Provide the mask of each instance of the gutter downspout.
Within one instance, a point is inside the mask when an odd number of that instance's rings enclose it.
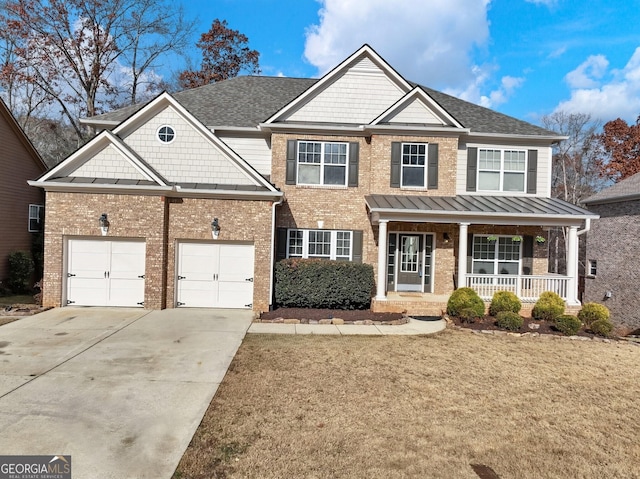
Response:
[[[274,280],[275,274],[274,270],[275,262],[275,247],[276,229],[275,225],[276,213],[276,207],[282,205],[285,199],[283,194],[279,201],[272,203],[272,226],[271,237],[270,260],[270,274],[269,297],[269,306],[271,310],[273,304],[273,300]]]
[[[590,231],[591,218],[585,218],[585,228],[581,230],[577,231],[577,235],[579,236]]]

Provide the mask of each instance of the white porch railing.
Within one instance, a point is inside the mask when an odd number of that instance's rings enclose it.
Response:
[[[475,274],[467,274],[466,279],[466,286],[475,290],[484,301],[490,301],[496,291],[512,291],[522,302],[536,302],[542,292],[548,291],[552,291],[560,295],[563,299],[567,300],[569,277],[565,276],[555,275],[536,276],[530,275],[497,275]]]

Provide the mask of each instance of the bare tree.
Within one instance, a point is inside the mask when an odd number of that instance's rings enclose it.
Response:
[[[596,135],[600,128],[601,122],[592,118],[589,114],[559,111],[542,118],[542,123],[544,127],[566,137],[554,147],[552,165],[552,196],[577,205],[584,199],[597,191],[602,187],[603,181],[599,173],[598,162],[598,146]],[[549,252],[551,271],[558,273],[566,273],[566,255],[568,236],[567,228],[555,228],[550,231]]]
[[[9,73],[40,93],[73,130],[79,144],[86,139],[86,133],[78,120],[83,116],[94,116],[115,103],[122,103],[122,71],[129,71],[128,96],[130,102],[136,102],[140,84],[160,78],[150,74],[160,55],[171,51],[178,52],[185,47],[194,25],[185,22],[181,11],[168,2],[148,0],[4,0],[0,22],[0,33],[15,60]],[[4,74],[0,79],[0,84],[6,91],[17,85]]]

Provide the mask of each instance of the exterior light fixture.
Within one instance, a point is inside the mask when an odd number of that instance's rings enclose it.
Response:
[[[100,216],[99,220],[99,224],[101,231],[102,236],[106,236],[108,232],[110,224],[108,220],[107,215],[108,214],[104,213]]]
[[[214,218],[211,224],[211,228],[212,234],[213,239],[217,239],[219,237],[220,229],[219,222],[218,218]]]
[[[449,233],[445,232],[444,231],[443,238],[443,242],[445,243],[449,243],[450,239]]]

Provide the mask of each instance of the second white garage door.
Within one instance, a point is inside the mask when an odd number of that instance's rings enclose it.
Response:
[[[254,245],[238,244],[185,243],[178,243],[177,294],[176,306],[189,307],[248,308],[252,307],[253,297]]]

